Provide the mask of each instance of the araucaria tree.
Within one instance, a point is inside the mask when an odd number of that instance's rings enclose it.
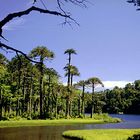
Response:
[[[64,67],[65,72],[66,71],[65,75],[67,78],[69,71],[70,68],[70,86],[73,86],[73,77],[76,76],[80,76],[80,73],[77,67],[72,65],[68,66],[68,65]]]
[[[88,83],[86,80],[82,80],[80,81],[74,85],[76,88],[82,89],[82,94],[81,98],[82,100],[82,104],[80,108],[80,114],[79,115],[83,114],[82,115],[84,118],[85,114],[85,88]]]
[[[68,55],[68,63],[66,67],[67,67],[67,75],[68,79],[67,82],[68,94],[66,98],[66,105],[67,103],[66,108],[66,117],[69,118],[70,114],[70,101],[71,87],[71,80],[70,82],[71,78],[70,80],[71,76],[71,58],[72,54],[77,54],[75,50],[73,49],[68,49],[63,53]]]
[[[43,79],[44,71],[43,73],[44,69],[44,61],[50,59],[54,58],[54,53],[46,48],[47,47],[41,46],[35,48],[30,52],[29,56],[34,59],[37,59],[38,58],[40,63],[39,64],[40,78],[40,88],[39,86],[40,92],[40,118],[43,118]]]
[[[91,119],[93,117],[94,109],[94,98],[95,88],[97,85],[101,85],[103,87],[104,86],[100,79],[96,77],[91,77],[93,78],[89,78],[88,81],[88,86],[89,84],[92,88],[92,97],[91,110]]]
[[[3,98],[3,92],[5,88],[6,84],[5,86],[6,82],[5,84],[6,79],[5,81],[7,71],[6,68],[7,70],[6,66],[8,61],[6,57],[2,54],[0,52],[0,121],[3,115],[2,114],[3,101],[4,103]]]

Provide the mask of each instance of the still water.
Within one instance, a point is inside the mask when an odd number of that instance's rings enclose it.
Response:
[[[114,117],[118,117],[125,121],[120,123],[104,124],[87,124],[73,125],[55,126],[49,126],[35,127],[31,127],[13,128],[0,128],[0,140],[68,140],[61,136],[64,131],[68,130],[85,129],[100,129],[105,128],[103,129],[112,128],[140,128],[140,115],[110,115]]]

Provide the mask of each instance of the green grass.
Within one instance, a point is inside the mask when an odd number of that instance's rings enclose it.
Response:
[[[7,127],[15,127],[30,126],[40,126],[55,125],[61,125],[76,124],[84,124],[95,123],[95,124],[99,123],[103,123],[105,122],[101,120],[89,119],[62,119],[58,120],[27,120],[11,121],[0,121],[0,128]]]
[[[106,113],[100,114],[95,113],[93,116],[93,119],[98,120],[102,120],[106,123],[114,123],[121,122],[121,119],[117,118],[113,118]]]
[[[128,140],[126,139],[134,134],[138,134],[139,133],[140,135],[140,129],[96,129],[92,130],[75,130],[65,131],[63,134],[64,137],[80,140]]]
[[[87,118],[81,119],[83,118],[68,119],[64,119],[48,120],[22,120],[24,119],[18,120],[14,120],[4,121],[0,121],[0,128],[7,127],[16,127],[31,126],[40,126],[55,125],[66,125],[81,124],[96,124],[105,123],[120,122],[121,120],[119,119],[110,117],[108,114],[94,114],[94,116],[91,120],[91,118]]]

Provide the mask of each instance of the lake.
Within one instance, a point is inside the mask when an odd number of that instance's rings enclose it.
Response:
[[[85,129],[100,129],[117,128],[130,128],[128,129],[135,128],[140,128],[140,115],[111,115],[111,116],[120,118],[124,121],[120,123],[102,124],[88,124],[72,125],[56,126],[52,126],[30,127],[26,127],[8,128],[0,128],[0,140],[68,140],[61,136],[64,131],[68,130]]]

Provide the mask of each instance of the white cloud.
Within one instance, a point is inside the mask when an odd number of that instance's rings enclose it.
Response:
[[[102,82],[104,85],[104,87],[99,86],[101,85],[95,87],[95,91],[102,91],[106,89],[112,89],[116,86],[120,88],[124,88],[126,84],[135,82],[133,81],[102,81]],[[92,91],[91,87],[87,87],[86,90],[87,91],[92,92]],[[67,84],[68,83],[64,83],[62,84],[66,86]],[[74,83],[76,83],[75,81]]]
[[[11,21],[5,25],[3,27],[4,30],[14,30],[20,27],[22,27],[25,22],[25,19],[21,18],[17,19]]]
[[[103,81],[104,87],[106,89],[111,89],[115,87],[116,86],[120,88],[124,88],[126,84],[131,83],[133,83],[133,81]]]

